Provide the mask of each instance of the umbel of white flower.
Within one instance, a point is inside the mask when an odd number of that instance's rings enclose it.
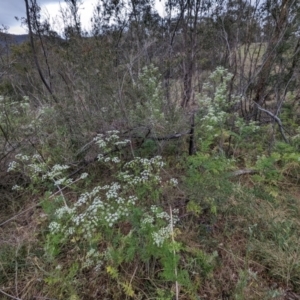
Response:
[[[152,205],[150,210],[147,214],[142,221],[142,226],[146,227],[149,226],[154,229],[151,233],[153,241],[153,242],[156,246],[161,247],[164,242],[172,236],[174,227],[178,221],[179,220],[178,215],[179,212],[177,208],[172,211],[172,219],[170,216],[167,212],[160,210],[162,209],[155,205]],[[165,224],[165,226],[161,226],[160,228],[156,228],[155,224],[157,220],[163,220]]]
[[[113,233],[121,222],[131,222],[133,218],[133,213],[137,207],[139,212],[135,221],[140,232],[148,232],[152,244],[159,248],[171,237],[173,229],[178,220],[178,211],[174,210],[171,218],[165,211],[157,205],[160,189],[166,186],[175,188],[179,182],[175,178],[162,182],[161,174],[164,163],[161,156],[157,156],[150,159],[137,157],[122,166],[122,171],[116,171],[115,180],[105,185],[99,185],[81,194],[75,202],[68,201],[68,197],[64,193],[64,188],[75,184],[80,180],[84,179],[89,175],[85,173],[81,174],[79,178],[72,180],[66,176],[68,165],[58,165],[48,166],[46,162],[37,154],[31,157],[21,154],[16,156],[16,160],[9,164],[8,171],[22,170],[28,176],[34,179],[35,189],[39,188],[44,181],[52,182],[52,187],[56,187],[56,192],[48,194],[48,201],[59,206],[55,211],[52,221],[49,225],[49,236],[59,238],[59,242],[63,243],[79,239],[87,241],[90,245],[91,240],[96,234],[100,234],[105,231]],[[121,162],[119,157],[106,154],[116,146],[123,146],[131,142],[127,140],[121,141],[116,130],[102,135],[98,135],[95,139],[100,151],[99,162],[113,167],[118,166],[116,170],[120,170]],[[92,264],[101,267],[101,258],[104,254],[95,255],[92,250],[86,254],[85,266]],[[137,190],[147,190],[146,194],[138,194]],[[21,190],[20,186],[14,186],[15,191]],[[152,197],[151,191],[156,191],[155,197]],[[129,235],[135,234],[133,230]]]

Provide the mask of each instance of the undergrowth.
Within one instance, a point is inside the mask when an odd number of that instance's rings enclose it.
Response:
[[[289,144],[281,142],[273,133],[271,144],[267,135],[268,127],[244,120],[237,114],[230,112],[240,99],[236,96],[228,94],[228,85],[232,76],[225,68],[218,68],[209,78],[201,94],[197,95],[201,109],[195,113],[195,132],[196,154],[189,157],[170,140],[164,149],[154,140],[146,139],[141,148],[136,149],[132,139],[123,137],[120,131],[107,131],[96,136],[93,141],[98,153],[93,165],[75,174],[71,163],[61,163],[69,160],[72,155],[56,158],[57,154],[45,140],[39,145],[16,155],[7,167],[10,175],[23,179],[13,181],[12,196],[26,198],[27,203],[20,215],[12,218],[2,215],[1,232],[3,239],[0,251],[0,291],[4,299],[11,296],[20,299],[175,299],[284,299],[289,293],[300,294],[300,248],[298,235],[300,231],[300,208],[299,179],[300,157],[296,138]],[[169,121],[163,124],[164,130],[159,126],[164,116],[160,111],[166,103],[160,101],[162,95],[155,68],[149,67],[144,70],[137,88],[149,98],[144,111],[139,107],[138,121],[150,122],[153,130],[163,132]],[[30,122],[25,117],[20,122]],[[27,111],[19,112],[26,117]],[[152,80],[147,84],[147,77]]]

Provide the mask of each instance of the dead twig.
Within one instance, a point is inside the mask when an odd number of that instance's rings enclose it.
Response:
[[[290,143],[289,142],[284,133],[284,129],[281,121],[279,117],[271,112],[261,107],[258,103],[254,102],[259,110],[264,112],[273,118],[278,125],[279,127],[280,132],[283,138],[286,143]]]
[[[19,300],[23,300],[21,298],[15,297],[7,293],[0,289],[0,293],[1,293],[8,297],[12,299]]]
[[[242,169],[234,171],[229,174],[230,177],[234,177],[248,174],[257,174],[258,172],[257,170],[249,169]]]

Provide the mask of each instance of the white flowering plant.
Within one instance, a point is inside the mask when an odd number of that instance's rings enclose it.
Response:
[[[260,128],[256,122],[252,121],[248,122],[237,113],[233,112],[236,106],[242,101],[242,97],[230,93],[229,84],[233,76],[228,70],[223,67],[218,67],[209,77],[207,82],[203,86],[203,90],[198,96],[198,101],[200,109],[197,118],[197,125],[196,129],[199,137],[199,144],[202,152],[211,152],[211,148],[218,149],[220,154],[231,152],[235,153],[235,151],[243,142],[247,142],[250,137],[253,139],[259,136]]]
[[[155,127],[159,124],[165,123],[164,105],[163,90],[160,82],[158,68],[152,65],[144,67],[139,77],[139,83],[138,88],[142,94],[144,99],[141,99],[141,103],[137,103],[138,107],[139,117],[143,118],[146,123],[152,127]]]
[[[228,101],[228,84],[233,75],[224,68],[219,66],[209,77],[208,81],[204,84],[202,93],[198,95],[198,99],[200,110],[196,120],[200,125],[198,128],[199,132],[201,149],[205,151],[213,144],[217,142],[222,149],[224,140],[229,133],[225,125],[232,115],[229,109],[233,104],[237,102],[237,98],[233,96],[231,97],[231,101]]]
[[[161,75],[158,68],[152,64],[143,67],[139,75],[135,88],[139,98],[134,104],[134,106],[130,112],[130,120],[136,124],[144,126],[153,132],[162,134],[173,130],[177,131],[182,126],[181,121],[181,115],[182,113],[179,107],[176,103],[169,104],[165,97],[165,93],[161,83]]]
[[[83,193],[79,196],[76,202],[67,206],[60,200],[61,207],[56,210],[49,226],[48,249],[54,253],[59,246],[69,242],[85,241],[91,244],[89,251],[93,251],[95,244],[108,240],[114,235],[114,245],[104,250],[100,257],[108,249],[112,256],[119,252],[119,247],[125,243],[132,254],[145,251],[145,258],[149,259],[149,255],[158,254],[158,248],[162,249],[164,244],[168,244],[175,226],[178,221],[178,211],[174,210],[172,220],[168,214],[158,206],[162,189],[161,169],[164,164],[160,156],[149,159],[145,159],[137,157],[124,165],[122,170],[115,175],[116,180],[108,184],[94,187],[91,191]],[[177,179],[172,178],[164,183],[164,187],[168,186],[175,188],[177,184]],[[125,255],[126,251],[123,249],[124,256],[114,260],[120,262],[130,259],[135,259],[130,255]],[[131,230],[126,235],[121,233],[123,224],[127,224]],[[94,266],[101,264],[98,256],[94,256]],[[110,158],[105,164],[114,164],[114,159]],[[82,259],[85,266],[88,262]],[[89,264],[92,258],[88,256]],[[104,162],[101,156],[99,161]]]
[[[149,158],[135,157],[125,163],[119,151],[131,141],[121,140],[117,131],[112,131],[96,137],[95,142],[99,145],[98,165],[112,171],[109,178],[103,178],[103,184],[99,183],[98,179],[89,178],[84,187],[85,191],[78,193],[77,183],[86,179],[87,173],[80,174],[76,180],[68,177],[69,166],[54,164],[44,160],[37,154],[32,156],[18,155],[15,161],[9,165],[8,172],[21,171],[32,180],[31,184],[36,193],[44,194],[41,205],[47,216],[47,229],[44,247],[47,259],[64,268],[68,268],[64,263],[64,256],[73,257],[76,265],[76,272],[93,272],[99,276],[108,275],[118,282],[126,296],[133,296],[134,288],[118,270],[123,268],[125,264],[138,262],[147,266],[154,258],[159,269],[155,271],[152,278],[172,283],[176,282],[192,290],[190,278],[181,261],[181,253],[185,252],[185,246],[176,239],[180,234],[179,226],[180,220],[179,211],[163,201],[165,193],[178,190],[178,182],[177,178],[167,178],[163,169],[165,164],[161,156]],[[47,276],[47,282],[58,282],[56,277],[63,272],[55,269],[52,274]],[[44,193],[47,187],[49,192]]]
[[[201,118],[201,120],[211,126],[222,126],[226,120],[227,116],[228,109],[235,101],[228,102],[228,90],[227,86],[233,75],[226,70],[224,67],[219,67],[209,76],[209,80],[204,84],[202,93],[200,96],[199,103],[201,106],[202,112],[206,111]]]
[[[15,156],[15,160],[10,162],[8,167],[7,172],[20,172],[25,176],[30,179],[29,189],[32,189],[36,191],[46,189],[44,188],[52,189],[56,187],[60,188],[61,187],[71,186],[73,182],[72,178],[67,178],[66,173],[70,166],[65,165],[55,164],[51,166],[50,162],[43,159],[40,154],[35,153],[31,156],[26,155],[22,154],[18,154]],[[23,190],[23,187],[17,185],[13,187],[13,190],[19,191]],[[82,174],[80,179],[84,179],[87,174]]]
[[[98,161],[102,161],[106,163],[111,161],[111,159],[113,163],[118,163],[120,162],[120,158],[115,155],[117,154],[109,155],[110,154],[114,152],[114,151],[122,148],[128,145],[131,141],[128,139],[121,139],[120,136],[120,132],[117,130],[110,130],[112,131],[108,131],[104,134],[99,134],[94,138],[94,142],[98,145],[99,149]]]
[[[10,97],[5,97],[0,95],[0,122],[3,121],[8,118],[16,119],[21,118],[29,114],[30,109],[29,100],[27,96],[25,96],[20,100],[16,100]]]
[[[9,165],[8,171],[21,171],[31,178],[34,189],[44,193],[42,205],[47,215],[48,225],[45,248],[48,259],[53,259],[57,260],[63,249],[76,258],[76,264],[80,266],[78,270],[92,270],[97,273],[105,272],[117,279],[116,270],[124,263],[132,262],[139,258],[141,263],[148,263],[153,257],[161,263],[161,277],[168,281],[180,281],[181,268],[179,252],[184,250],[183,246],[176,239],[178,232],[179,212],[168,204],[162,202],[164,190],[177,189],[178,182],[177,178],[163,178],[162,173],[165,164],[160,156],[149,158],[134,157],[131,161],[123,162],[117,150],[131,142],[127,140],[121,140],[117,131],[111,131],[95,137],[95,142],[99,147],[98,164],[116,172],[109,179],[103,178],[103,184],[94,184],[79,195],[74,200],[74,193],[69,197],[71,186],[75,190],[77,182],[88,177],[87,173],[83,173],[76,179],[69,178],[67,174],[69,167],[65,165],[51,165],[50,161],[44,161],[40,155],[36,154],[31,157],[24,155],[17,155],[16,160]],[[128,295],[133,293],[132,287],[125,284]],[[45,193],[46,182],[50,188],[49,192]],[[183,276],[186,282],[187,276]]]
[[[173,230],[172,231],[172,226],[175,226],[178,220],[177,215],[176,216],[173,220],[170,220],[170,215],[156,206],[151,206],[151,209],[152,215],[148,213],[142,221],[142,227],[146,229],[149,228],[155,228],[159,223],[159,229],[152,232],[151,234],[153,241],[153,243],[157,245],[160,248],[165,241],[165,240],[169,238],[172,234]],[[165,220],[167,222],[167,226],[163,227],[161,225],[161,220],[164,224]],[[178,213],[177,209],[176,211],[173,211],[173,213]]]
[[[2,139],[0,135],[0,144],[6,140],[10,140],[10,143],[3,143],[3,149],[7,148],[6,144],[10,144],[14,141],[19,141],[29,136],[34,137],[38,136],[38,131],[42,128],[43,122],[43,113],[32,108],[30,101],[28,96],[24,96],[20,97],[15,95],[5,96],[0,95],[0,123],[3,127],[5,123],[6,132]]]

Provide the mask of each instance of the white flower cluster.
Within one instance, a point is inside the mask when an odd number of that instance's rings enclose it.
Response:
[[[159,69],[151,64],[143,68],[141,73],[139,74],[138,87],[141,93],[143,94],[146,101],[144,101],[142,106],[139,102],[136,106],[134,110],[130,111],[130,118],[138,123],[142,123],[148,126],[160,128],[164,127],[168,123],[167,118],[164,112],[166,101],[163,95],[163,89],[160,80],[160,76]]]
[[[30,159],[30,157],[26,155],[22,154],[18,154],[14,157],[17,159],[24,162],[27,161],[31,160]]]
[[[97,157],[99,162],[100,161],[101,161],[105,163],[110,162],[112,162],[116,164],[120,163],[122,161],[117,157],[113,157],[107,156],[108,153],[114,149],[114,147],[119,146],[124,146],[129,143],[130,143],[130,140],[120,140],[119,133],[119,131],[115,130],[111,130],[113,131],[107,131],[105,135],[103,134],[98,134],[94,139],[95,143],[97,144],[100,149],[102,153],[100,153]]]
[[[96,138],[94,138],[94,139],[96,143],[99,147],[101,149],[105,149],[107,145],[107,144],[102,138],[103,135],[102,134],[98,134]]]
[[[146,215],[148,216],[145,216],[142,222],[144,225],[148,224],[152,225],[154,222],[154,217],[150,215]]]
[[[43,164],[38,164],[34,163],[36,164],[29,164],[28,166],[31,170],[33,173],[34,174],[39,174],[43,172],[45,165]]]
[[[80,179],[84,179],[88,177],[88,173],[83,173],[80,175]]]
[[[161,182],[161,177],[159,176],[161,169],[164,165],[164,163],[161,156],[157,156],[150,159],[143,158],[137,157],[133,160],[128,163],[124,165],[125,170],[124,172],[120,172],[119,176],[122,181],[126,182],[129,186],[133,186],[146,183],[147,182],[152,181],[155,183]]]
[[[72,208],[64,206],[56,210],[56,216],[58,220],[63,220],[68,219],[68,227],[62,225],[60,228],[56,227],[52,224],[50,230],[50,231],[54,233],[58,230],[63,233],[66,238],[76,232],[75,228],[79,228],[79,231],[83,233],[84,237],[88,239],[92,237],[93,233],[97,231],[101,225],[105,224],[110,227],[114,226],[118,222],[123,218],[128,217],[130,211],[137,201],[137,197],[133,196],[124,196],[120,184],[114,181],[111,185],[99,186],[95,187],[92,191],[81,194],[78,200]],[[71,231],[70,228],[74,228]]]
[[[58,186],[59,185],[69,185],[73,183],[72,179],[68,179],[61,176],[64,170],[68,169],[70,167],[62,165],[57,165],[59,164],[53,166],[50,171],[47,171],[48,168],[46,163],[39,154],[35,154],[31,156],[25,155],[20,153],[15,156],[17,161],[10,162],[8,167],[7,172],[18,170],[26,174],[35,183],[40,182],[47,179],[54,181],[54,185]],[[14,191],[18,188],[14,187]],[[86,176],[85,174],[81,176]]]
[[[58,177],[62,175],[63,171],[69,169],[69,166],[65,165],[61,165],[57,164],[53,166],[50,171],[49,171],[41,177],[44,180],[48,178],[52,180],[54,180]]]
[[[120,163],[122,161],[117,157],[108,157],[110,156],[104,157],[104,155],[100,154],[96,157],[98,158],[98,161],[102,161],[106,163],[111,161],[112,162],[116,164]]]
[[[161,247],[165,240],[169,238],[172,234],[172,228],[171,224],[168,224],[167,226],[160,229],[156,232],[153,232],[152,235],[153,240],[155,244],[159,247]]]
[[[120,190],[121,186],[117,183],[112,183],[110,187],[109,186],[109,190],[106,193],[106,198],[108,199],[112,199],[114,198],[115,200],[118,196],[118,190]]]
[[[20,105],[21,108],[25,110],[29,109],[30,105],[28,102],[21,102]]]
[[[12,188],[13,191],[22,191],[24,188],[18,185],[14,185]]]
[[[57,186],[63,185],[67,186],[71,184],[72,184],[73,180],[70,178],[68,179],[64,177],[64,178],[59,179],[54,181],[54,185]]]
[[[91,248],[87,253],[84,260],[83,264],[83,268],[88,268],[94,265],[95,265],[95,271],[98,272],[100,271],[103,265],[102,258],[103,258],[103,254],[93,248]]]
[[[125,146],[130,143],[131,143],[131,141],[127,139],[126,139],[122,141],[118,141],[114,143],[116,146]]]
[[[114,157],[110,160],[115,163],[120,163],[121,161],[118,157]]]
[[[8,167],[7,172],[16,171],[20,171],[24,173],[32,179],[36,178],[42,173],[43,173],[46,168],[46,164],[42,161],[41,156],[38,154],[34,154],[34,155],[30,157],[26,155],[20,153],[15,156],[16,161],[13,161],[9,163]],[[14,185],[13,190],[19,190],[19,191],[23,188],[15,186]]]
[[[58,222],[54,222],[54,221],[49,224],[49,229],[51,233],[56,233],[60,231],[61,227],[59,223]]]
[[[42,160],[42,158],[40,154],[34,154],[32,157],[33,161],[36,161],[41,162]]]
[[[7,172],[11,172],[16,170],[18,166],[18,163],[15,161],[13,161],[9,163],[8,167]]]
[[[232,74],[222,67],[218,67],[211,75],[209,78],[209,82],[205,83],[203,86],[204,93],[201,96],[199,101],[201,106],[206,109],[205,114],[201,119],[207,131],[212,131],[216,125],[222,125],[225,121],[228,116],[227,110],[229,106],[233,104],[232,101],[236,102],[238,99],[233,96],[230,103],[228,103],[227,98],[227,85],[231,78],[232,78]],[[210,95],[213,94],[213,97]]]
[[[74,212],[74,208],[70,208],[66,206],[64,206],[56,210],[55,215],[56,215],[58,219],[62,219],[66,214],[69,215],[73,214]]]
[[[23,96],[23,102],[17,101],[13,101],[13,99],[12,98],[0,95],[0,120],[3,119],[7,119],[7,116],[10,115],[19,116],[23,114],[27,114],[29,110],[30,107],[27,96]]]
[[[101,261],[98,260],[94,268],[95,272],[98,273],[100,272],[103,266],[103,262],[100,260]]]
[[[106,135],[102,134],[97,134],[97,135],[94,139],[95,143],[98,144],[99,148],[104,148],[106,147],[108,143],[117,144],[115,143],[119,144],[120,143],[120,139],[119,134],[120,132],[116,130],[111,130],[113,131],[108,131],[107,130]]]
[[[170,182],[171,186],[175,186],[174,187],[178,186],[178,180],[175,178],[171,178],[169,182]]]
[[[120,132],[117,130],[110,130],[112,131],[108,131],[105,133],[109,136],[107,137],[106,138],[107,142],[114,141],[115,141],[119,140],[119,136],[118,135]]]
[[[169,239],[172,236],[174,227],[179,220],[178,213],[179,213],[177,209],[172,210],[172,219],[171,217],[167,212],[163,211],[158,207],[154,205],[152,206],[151,207],[151,212],[144,216],[144,218],[142,222],[142,226],[146,227],[149,226],[153,228],[155,230],[150,234],[152,235],[153,243],[157,245],[159,247],[161,247],[165,240]],[[164,221],[165,225],[159,227],[158,229],[156,224],[160,224],[160,223],[162,223],[157,220]]]

